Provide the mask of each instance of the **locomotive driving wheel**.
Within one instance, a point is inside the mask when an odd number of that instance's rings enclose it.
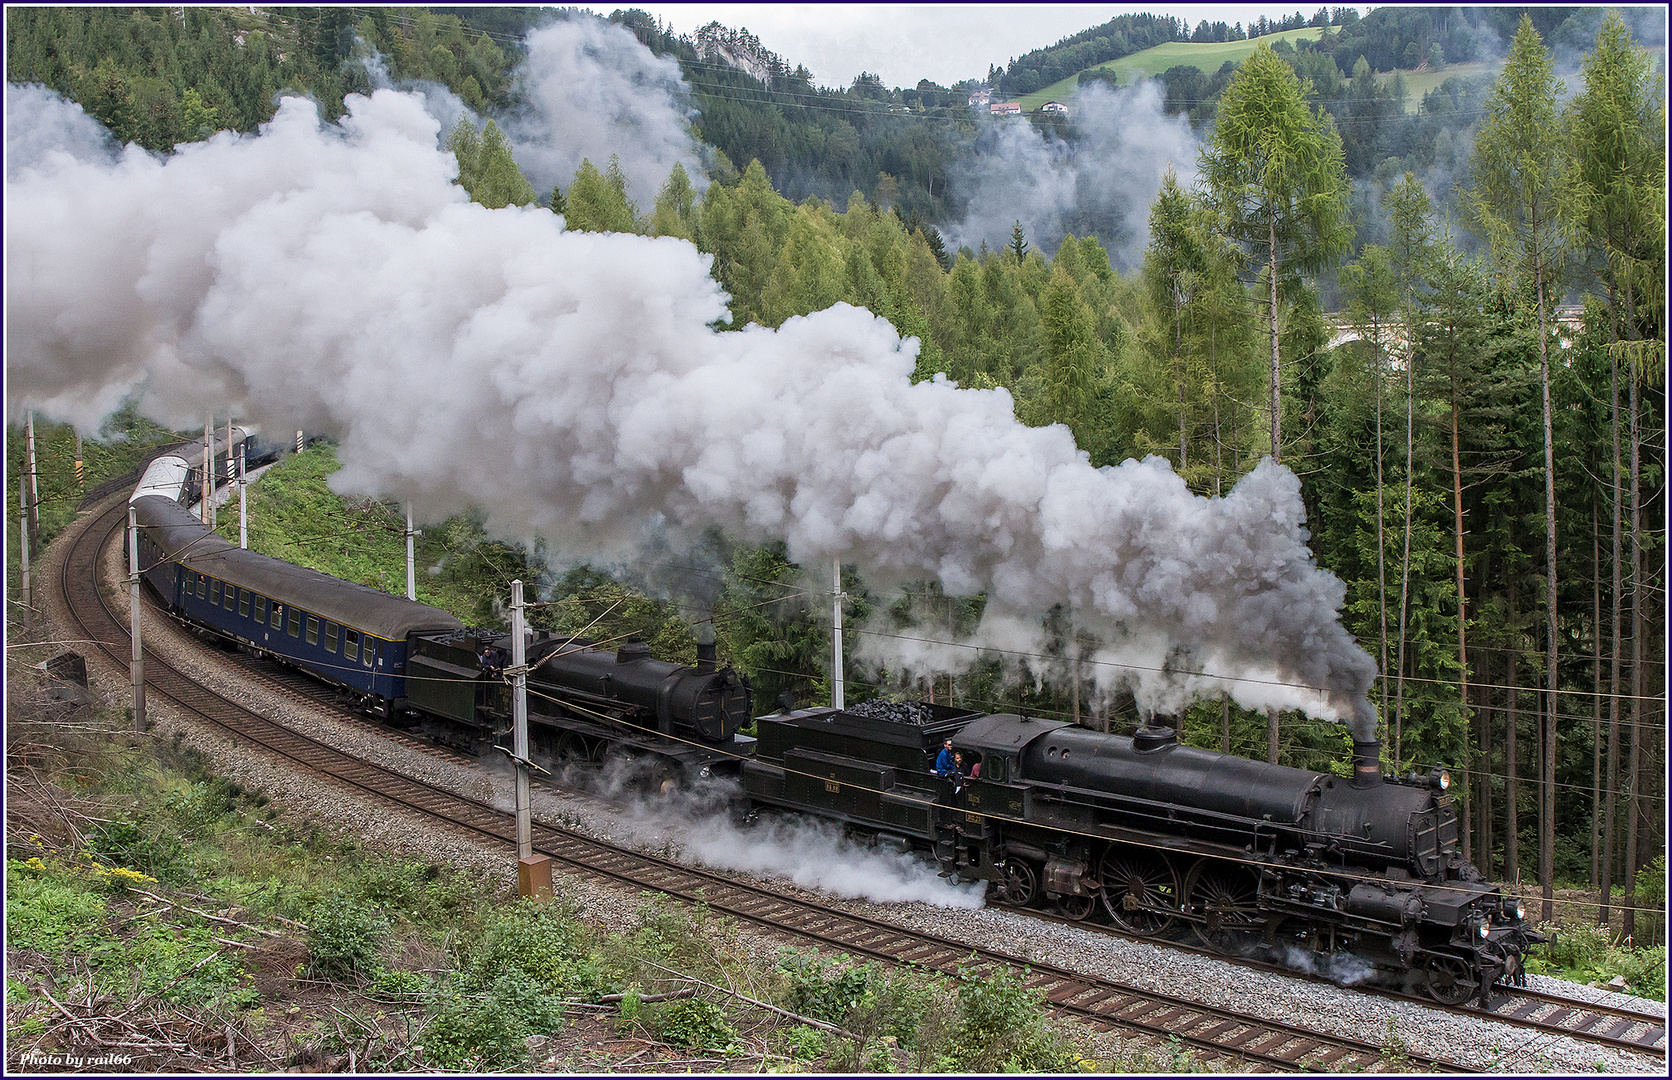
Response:
[[[573,732],[565,732],[557,740],[552,757],[562,767],[589,761],[589,754],[583,737]]]
[[[1449,1005],[1459,1005],[1466,1002],[1480,990],[1480,982],[1472,964],[1463,957],[1449,955],[1435,955],[1428,959],[1423,989],[1438,1002]]]
[[[1292,964],[1303,964],[1310,962],[1302,959],[1308,954],[1318,951],[1322,946],[1322,937],[1319,926],[1309,919],[1291,915],[1278,923],[1273,932],[1273,947],[1279,959]]]
[[[1005,863],[1000,884],[1000,893],[1005,902],[1022,907],[1030,905],[1037,897],[1037,876],[1031,867],[1026,862],[1012,858]]]
[[[1173,923],[1172,911],[1178,907],[1178,881],[1174,869],[1165,857],[1153,852],[1124,850],[1111,846],[1103,856],[1100,873],[1103,884],[1103,903],[1114,923],[1129,932],[1141,936],[1156,936],[1167,930]]]
[[[1257,942],[1263,918],[1258,904],[1258,880],[1247,870],[1232,866],[1219,866],[1205,859],[1194,868],[1187,891],[1189,910],[1201,918],[1192,922],[1192,928],[1199,940],[1218,951],[1234,955],[1244,953]]]
[[[1083,921],[1093,912],[1096,902],[1096,897],[1089,894],[1083,895],[1061,894],[1056,897],[1055,906],[1057,913],[1063,917],[1075,921]]]

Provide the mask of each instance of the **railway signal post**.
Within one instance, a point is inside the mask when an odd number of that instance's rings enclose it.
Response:
[[[20,477],[20,517],[19,521],[20,535],[20,594],[26,611],[31,605],[31,594],[29,554],[30,550],[28,526],[28,490],[24,479]]]
[[[526,685],[527,679],[523,583],[520,579],[511,581],[512,641],[512,663],[507,672],[513,678],[513,755],[516,771],[515,804],[519,895],[540,900],[549,900],[552,896],[551,861],[548,856],[537,856],[532,852],[530,776],[529,772]]]
[[[213,424],[212,419],[206,420],[204,440],[203,478],[200,507],[202,523],[213,527],[211,505],[215,483],[215,478],[212,465]]]
[[[841,566],[839,557],[833,560],[834,583],[833,634],[832,696],[831,703],[832,707],[839,710],[844,708],[843,658],[842,637],[842,601],[844,597],[841,585]]]
[[[406,506],[406,528],[405,532],[406,554],[406,594],[408,600],[416,600],[414,550],[414,537],[419,534],[413,530],[412,504],[408,502]]]
[[[136,508],[130,503],[128,511],[129,552],[130,574],[128,578],[130,597],[130,635],[132,647],[130,669],[133,693],[133,709],[134,731],[145,731],[145,707],[141,621],[140,573],[137,513]]]

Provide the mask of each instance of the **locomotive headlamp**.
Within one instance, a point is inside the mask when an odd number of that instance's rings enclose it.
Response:
[[[1443,769],[1435,769],[1429,774],[1428,781],[1433,788],[1443,791],[1449,788],[1451,781],[1449,770]]]
[[[1483,939],[1487,938],[1489,934],[1489,925],[1487,921],[1483,919],[1478,926],[1478,936]]]
[[[1505,897],[1501,905],[1501,912],[1504,918],[1525,919],[1525,903],[1518,898]]]

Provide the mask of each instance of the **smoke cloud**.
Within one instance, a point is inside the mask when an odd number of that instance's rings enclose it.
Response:
[[[854,564],[873,586],[935,577],[951,595],[988,594],[993,611],[1025,624],[1060,604],[1092,638],[1120,651],[1121,677],[1159,698],[1202,687],[1199,679],[1253,681],[1314,715],[1341,719],[1371,684],[1375,667],[1335,618],[1345,588],[1312,560],[1296,476],[1264,463],[1221,500],[1194,496],[1161,458],[1094,470],[1065,427],[1029,428],[1018,422],[1007,390],[963,390],[945,379],[910,383],[918,345],[869,312],[843,305],[769,329],[711,330],[727,311],[707,257],[678,239],[570,232],[547,210],[469,204],[419,97],[386,90],[350,98],[342,121],[323,125],[312,102],[289,98],[257,136],[225,133],[160,160],[131,148],[113,163],[58,156],[6,183],[9,412],[31,406],[85,424],[103,403],[136,392],[149,416],[186,428],[228,411],[267,428],[327,433],[339,440],[338,492],[413,501],[422,521],[480,506],[499,535],[545,537],[552,549],[607,557],[662,529],[674,550],[690,550],[710,528],[749,543],[779,537],[803,565]],[[1150,670],[1155,655],[1187,657],[1191,674]]]
[[[771,815],[749,824],[734,823],[727,813],[739,794],[736,783],[728,780],[704,780],[690,788],[646,795],[647,768],[642,762],[623,758],[606,761],[602,767],[577,766],[562,770],[558,779],[563,788],[585,792],[606,801],[613,809],[594,813],[575,803],[551,810],[564,814],[580,813],[595,831],[634,843],[641,850],[707,867],[787,880],[808,890],[878,903],[921,902],[945,908],[976,909],[984,905],[985,882],[955,883],[940,877],[934,864],[911,853],[856,843],[831,823],[795,815]],[[493,784],[492,804],[508,813],[514,810],[514,773],[507,758],[496,755],[484,760]],[[535,803],[544,801],[544,793],[536,788]]]
[[[1184,116],[1166,117],[1160,86],[1147,80],[1132,87],[1110,88],[1094,84],[1080,89],[1070,103],[1070,117],[1081,138],[1071,143],[1021,120],[1000,120],[984,126],[972,156],[951,179],[952,192],[968,201],[963,221],[942,230],[955,246],[1004,246],[1018,220],[1030,245],[1053,253],[1066,235],[1097,235],[1118,271],[1138,266],[1148,241],[1148,216],[1166,169],[1172,167],[1186,188],[1195,183],[1199,142]]]
[[[567,187],[585,157],[603,172],[612,153],[618,156],[629,183],[628,194],[645,212],[676,163],[682,164],[696,186],[703,185],[702,151],[688,130],[696,114],[676,60],[656,56],[624,28],[592,17],[566,19],[527,34],[527,59],[518,76],[519,98],[528,103],[520,112],[498,119],[512,143],[515,160],[542,196],[555,185]]]
[[[120,150],[113,138],[99,122],[86,114],[82,107],[39,85],[8,86],[5,105],[6,175],[8,181],[17,179],[26,171],[42,168],[52,159],[63,156],[75,161],[108,163]]]

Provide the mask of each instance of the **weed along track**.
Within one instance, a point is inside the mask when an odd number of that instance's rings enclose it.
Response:
[[[1039,989],[1053,1011],[1105,1029],[1120,1029],[1190,1049],[1199,1067],[1245,1071],[1351,1071],[1388,1066],[1386,1046],[1251,1016],[1221,1005],[1172,996],[912,930],[629,850],[551,824],[535,823],[534,847],[568,871],[707,905],[710,910],[779,934],[869,959],[954,975],[961,969],[988,972],[998,966],[1026,972],[1027,985]],[[298,767],[425,816],[440,825],[515,847],[514,821],[506,812],[346,754],[228,700],[148,653],[145,669],[147,687],[202,721],[295,763]],[[71,619],[119,666],[128,660],[131,641],[98,584],[102,554],[125,524],[126,501],[116,498],[71,528],[59,580]],[[1579,1002],[1544,1002],[1531,1009],[1513,1002],[1490,1018],[1651,1053],[1666,1034],[1661,1017],[1598,1008],[1588,1018]],[[1395,1064],[1415,1071],[1474,1072],[1474,1067],[1401,1049]],[[320,702],[321,695],[286,681],[274,691]],[[418,742],[390,730],[389,737]]]

